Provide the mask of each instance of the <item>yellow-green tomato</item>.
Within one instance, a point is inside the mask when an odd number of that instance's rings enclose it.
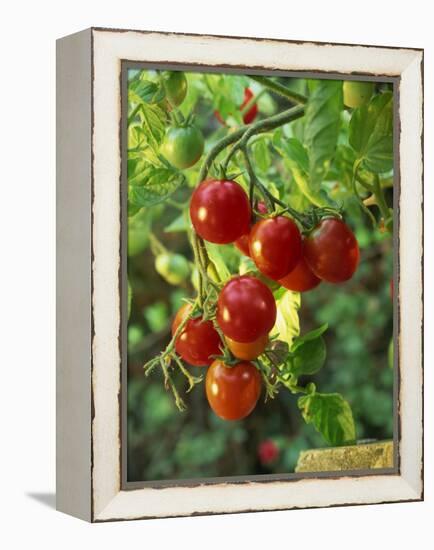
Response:
[[[348,107],[353,108],[357,108],[368,103],[373,93],[374,87],[374,82],[350,81],[343,81],[343,98],[344,104]]]
[[[165,253],[157,255],[155,262],[155,267],[157,272],[169,283],[176,286],[184,282],[190,274],[190,269],[188,261],[184,256],[178,254]]]
[[[187,80],[184,73],[180,71],[166,71],[162,73],[165,92],[166,92],[166,96],[170,104],[174,106],[179,106],[184,100],[186,96],[188,87]]]
[[[179,169],[185,169],[194,165],[201,158],[204,148],[204,139],[200,130],[195,125],[189,125],[178,127],[172,127],[168,129],[161,148],[161,152],[172,165]]]

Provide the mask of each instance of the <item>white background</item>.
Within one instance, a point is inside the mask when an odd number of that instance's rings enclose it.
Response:
[[[388,2],[384,0],[318,1],[261,0],[258,4],[223,0],[212,2],[186,0],[97,1],[81,0],[52,2],[36,1],[2,3],[0,49],[2,75],[0,110],[1,147],[0,190],[2,256],[0,309],[2,313],[0,383],[1,450],[0,545],[4,548],[103,548],[148,547],[190,549],[296,547],[346,549],[400,547],[432,548],[434,538],[433,459],[433,290],[433,158],[434,148],[433,16],[429,1]],[[55,38],[89,27],[95,26],[369,44],[418,47],[425,47],[425,208],[426,214],[425,321],[426,325],[425,430],[426,499],[424,503],[386,505],[107,524],[92,526],[54,511],[55,463],[55,360],[54,274],[55,231]]]

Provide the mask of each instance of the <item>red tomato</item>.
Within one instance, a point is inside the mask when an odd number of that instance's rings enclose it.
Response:
[[[249,231],[237,239],[234,243],[237,248],[246,256],[250,257],[249,243],[250,233],[250,227]],[[257,205],[257,211],[265,215],[268,211],[266,206],[263,201],[259,201]]]
[[[254,225],[250,233],[249,248],[251,256],[259,270],[269,278],[277,280],[281,279],[287,275],[297,264],[301,256],[302,248],[300,231],[294,221],[284,216],[277,216],[277,217],[265,219],[258,222]]]
[[[279,448],[273,440],[269,439],[261,442],[258,448],[258,453],[261,464],[267,465],[272,463],[276,461],[279,456]]]
[[[330,283],[340,283],[346,281],[352,277],[356,270],[359,262],[360,253],[357,241],[351,229],[341,220],[337,218],[323,218],[306,238],[304,244],[304,256],[310,268],[316,276]]]
[[[257,103],[254,103],[250,109],[243,115],[243,120],[245,124],[250,124],[256,117],[258,113],[258,108]],[[240,108],[241,112],[245,106],[250,102],[254,95],[250,88],[245,88],[244,96],[244,100]]]
[[[264,352],[264,351],[269,339],[267,333],[258,339],[252,342],[244,343],[238,342],[230,338],[226,337],[227,346],[235,357],[239,359],[246,360],[251,360],[255,359]]]
[[[208,180],[201,183],[192,194],[190,205],[190,216],[195,230],[205,240],[219,244],[224,244],[233,242],[248,231],[251,217],[251,211],[248,198],[241,186],[234,181],[226,180]]]
[[[258,113],[258,108],[257,103],[254,103],[250,109],[243,115],[243,123],[247,124],[251,123],[256,117]],[[244,94],[244,98],[243,102],[240,107],[240,112],[254,96],[254,95],[250,88],[245,88]],[[221,115],[219,111],[215,111],[214,114],[217,119],[221,124],[226,125],[226,124]]]
[[[253,342],[269,332],[274,325],[276,318],[276,304],[272,293],[266,285],[254,277],[246,275],[232,278],[225,285],[219,295],[217,305],[217,321],[224,334],[237,342],[244,343]]]
[[[261,376],[259,372],[251,362],[241,362],[233,366],[227,366],[222,360],[215,360],[209,368],[206,375],[206,381],[205,385],[207,398],[211,408],[217,416],[225,420],[238,420],[244,418],[250,414],[255,407],[260,395],[262,383]]]
[[[203,321],[201,316],[193,319],[189,319],[181,333],[177,338],[175,344],[175,348],[178,354],[188,363],[195,366],[201,366],[210,365],[214,360],[213,355],[220,355],[222,352],[220,348],[221,344],[220,338],[211,321]],[[178,311],[172,324],[172,337],[176,332],[177,328],[184,319],[191,311],[191,304],[184,304]]]
[[[283,278],[278,281],[284,287],[292,291],[303,292],[310,290],[318,286],[321,281],[310,269],[303,255],[302,255],[295,268],[291,271]],[[303,249],[304,247],[304,241],[303,243]]]

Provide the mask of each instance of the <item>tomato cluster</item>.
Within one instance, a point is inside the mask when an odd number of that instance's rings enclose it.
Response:
[[[206,395],[212,410],[220,417],[226,420],[237,420],[243,418],[252,412],[259,398],[262,386],[261,375],[252,361],[262,354],[268,342],[268,334],[274,325],[276,318],[276,305],[272,293],[269,288],[255,277],[239,276],[229,280],[219,294],[217,305],[217,323],[223,334],[228,347],[239,362],[234,365],[228,365],[221,357],[223,353],[223,344],[216,329],[211,321],[204,321],[201,316],[185,319],[191,312],[191,305],[185,305],[178,312],[172,325],[172,335],[176,334],[181,323],[185,323],[175,341],[175,349],[184,360],[195,366],[209,366],[206,377]]]
[[[286,215],[269,215],[264,204],[259,202],[255,210],[261,218],[255,221],[247,195],[239,184],[231,180],[210,179],[202,182],[193,193],[190,204],[190,215],[194,229],[199,236],[210,242],[220,244],[234,243],[242,252],[252,258],[258,270],[258,277],[246,275],[232,277],[220,290],[216,307],[216,322],[225,340],[225,345],[239,362],[231,366],[222,361],[223,345],[216,330],[210,321],[203,322],[200,318],[189,320],[184,331],[177,341],[176,348],[181,357],[194,364],[210,365],[206,378],[206,393],[210,406],[219,417],[229,420],[244,418],[254,409],[261,390],[261,376],[253,363],[265,350],[269,340],[269,333],[276,322],[276,303],[270,288],[260,280],[259,275],[277,281],[281,286],[294,291],[303,292],[313,289],[322,281],[341,283],[351,278],[357,268],[359,257],[358,243],[351,229],[338,217],[323,217],[313,228],[302,235],[296,222]],[[199,336],[199,327],[202,327],[203,336]]]
[[[181,308],[173,321],[172,330],[177,354],[191,365],[208,367],[206,378],[206,396],[213,411],[224,420],[237,420],[245,417],[253,411],[261,393],[262,381],[260,372],[253,362],[265,351],[269,341],[269,334],[276,322],[276,303],[269,284],[280,285],[292,291],[305,292],[317,287],[321,282],[340,283],[350,279],[357,268],[359,257],[358,243],[351,229],[337,216],[324,216],[302,233],[297,222],[285,213],[275,214],[268,212],[265,204],[260,202],[252,209],[248,196],[236,181],[224,177],[202,181],[193,192],[190,203],[190,218],[195,231],[205,241],[221,245],[232,243],[244,254],[252,259],[257,269],[257,276],[245,275],[231,277],[219,291],[213,320],[205,319],[186,305]],[[166,157],[174,166],[183,169],[194,165],[203,153],[203,135],[189,121],[168,130],[162,149]],[[187,94],[186,81],[171,74],[165,76],[164,83],[167,100],[174,106],[178,106]],[[169,280],[167,271],[177,258],[162,257],[157,260],[157,270],[170,282],[188,276],[188,267],[182,270]],[[247,125],[257,116],[257,105],[253,104],[242,116]],[[254,95],[247,87],[241,110],[249,103]],[[350,85],[343,91],[354,93]],[[348,101],[354,105],[356,99],[352,98]]]
[[[322,280],[332,283],[341,283],[351,278],[356,270],[359,262],[359,249],[357,241],[352,231],[340,218],[330,216],[322,218],[303,238],[297,224],[290,218],[284,215],[265,217],[252,224],[252,213],[247,195],[236,181],[212,179],[202,182],[193,193],[190,205],[190,215],[195,231],[205,240],[219,244],[234,243],[240,251],[252,258],[261,274],[278,282],[284,287],[294,291],[303,292],[315,288]],[[267,214],[264,203],[258,203],[257,210],[262,216]]]

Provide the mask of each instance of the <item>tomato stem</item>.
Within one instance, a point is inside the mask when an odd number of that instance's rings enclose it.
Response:
[[[256,186],[263,196],[268,205],[271,205],[274,211],[276,203],[284,209],[282,213],[287,212],[305,228],[310,228],[310,224],[304,216],[286,204],[275,197],[258,178],[255,173],[250,158],[246,145],[241,149],[245,159],[250,182],[251,185]]]

